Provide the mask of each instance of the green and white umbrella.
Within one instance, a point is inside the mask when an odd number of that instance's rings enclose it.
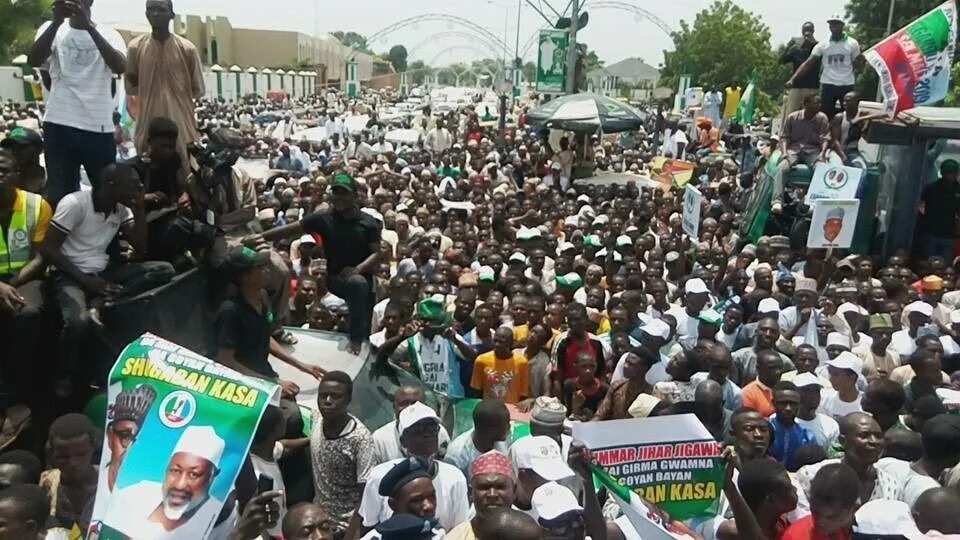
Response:
[[[593,132],[614,133],[639,129],[645,122],[647,115],[623,102],[597,94],[589,93],[581,93],[556,98],[528,113],[528,121],[533,125],[578,132]]]

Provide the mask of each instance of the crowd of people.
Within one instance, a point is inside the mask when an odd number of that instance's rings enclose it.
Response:
[[[793,248],[787,237],[742,238],[740,224],[752,183],[731,159],[698,162],[694,177],[704,196],[697,238],[683,232],[681,190],[643,188],[660,145],[661,118],[620,137],[554,133],[526,121],[536,95],[509,105],[507,129],[488,128],[491,112],[470,105],[441,115],[426,101],[401,124],[420,133],[418,143],[389,142],[379,114],[402,97],[393,92],[365,90],[355,98],[325,87],[306,99],[205,100],[199,56],[191,43],[169,31],[174,5],[168,0],[146,0],[150,32],[125,45],[114,31],[91,22],[91,0],[54,2],[53,19],[40,28],[29,57],[48,83],[43,106],[7,106],[0,153],[0,328],[8,352],[0,362],[4,402],[0,441],[0,539],[74,538],[88,527],[100,481],[114,487],[120,462],[101,475],[96,466],[104,437],[115,457],[134,439],[144,413],[132,400],[114,404],[109,422],[82,407],[102,387],[107,367],[93,358],[107,328],[98,315],[113,303],[163,285],[194,266],[210,274],[217,306],[206,356],[238,372],[279,383],[283,399],[264,413],[231,499],[217,518],[210,538],[358,539],[640,539],[608,492],[594,488],[590,450],[570,436],[570,424],[693,414],[725,450],[727,474],[717,517],[672,524],[678,538],[774,540],[949,537],[960,534],[960,289],[947,226],[932,248],[951,257],[888,257]],[[798,68],[785,107],[784,159],[777,182],[790,165],[857,147],[859,117],[842,106],[860,49],[834,17],[829,42],[818,46],[811,22],[784,56]],[[368,425],[350,412],[354,381],[345,372],[324,370],[324,358],[296,358],[288,348],[298,339],[284,326],[345,333],[348,351],[383,376],[404,372],[420,383],[397,388],[387,425]],[[225,178],[196,150],[224,143],[248,159],[267,159],[271,174],[255,178],[236,165]],[[282,362],[317,380],[318,395],[312,429],[306,429],[295,400],[302,388],[279,377],[273,362]],[[958,204],[935,196],[955,192],[959,164],[948,160],[926,208],[955,224]],[[692,143],[666,152],[711,157],[725,144],[711,122]],[[600,186],[573,181],[582,165],[636,175],[636,181]],[[478,399],[470,429],[458,435],[444,419],[460,399]],[[124,84],[136,112],[136,132],[125,131],[114,104],[116,84]],[[179,516],[165,515],[148,538],[175,538]],[[308,121],[328,134],[320,143],[296,139],[297,124]],[[516,438],[512,428],[518,415],[529,419],[530,436]],[[819,57],[830,59],[817,84],[809,75]],[[362,114],[369,118],[362,130],[348,129],[346,120]],[[264,475],[274,482],[270,492],[254,489]]]

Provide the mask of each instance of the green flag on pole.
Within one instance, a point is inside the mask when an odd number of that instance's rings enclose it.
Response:
[[[753,75],[740,100],[734,120],[737,124],[744,125],[752,123],[755,115],[757,98],[756,75]]]

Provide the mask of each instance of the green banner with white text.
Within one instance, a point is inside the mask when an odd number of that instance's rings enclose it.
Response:
[[[110,373],[107,412],[97,494],[88,538],[104,540],[138,538],[206,538],[215,527],[225,501],[231,500],[234,483],[246,456],[264,410],[277,393],[278,386],[272,382],[243,375],[168,341],[146,333],[124,349]]]

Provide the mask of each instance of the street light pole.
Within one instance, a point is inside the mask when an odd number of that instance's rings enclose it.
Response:
[[[569,37],[569,41],[567,47],[567,58],[566,89],[568,94],[576,93],[576,86],[577,40],[577,33],[579,18],[580,0],[572,0],[572,8],[570,20]]]

